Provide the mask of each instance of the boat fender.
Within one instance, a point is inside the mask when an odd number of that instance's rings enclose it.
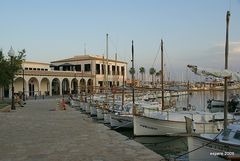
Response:
[[[192,122],[192,129],[195,133],[196,129],[196,125],[193,119]]]

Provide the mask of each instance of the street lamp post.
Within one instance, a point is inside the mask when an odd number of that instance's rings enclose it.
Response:
[[[74,94],[77,94],[77,90],[78,86],[77,88],[78,85],[76,85],[76,69],[74,69],[74,76],[75,78],[73,83],[75,84],[73,84],[74,90]]]
[[[25,102],[25,77],[24,79],[25,74],[24,67],[23,68],[23,91],[22,95],[23,99],[22,97],[24,104]]]
[[[14,87],[13,85],[14,81],[13,83],[14,79],[14,73],[12,73],[12,79],[11,77],[12,81],[11,79],[12,91],[12,100],[10,101],[12,101],[11,105],[11,109],[13,110],[17,109],[15,108],[14,99]],[[8,57],[9,55],[11,59],[11,68],[13,68],[13,60],[15,52],[12,47],[11,47],[8,53]]]

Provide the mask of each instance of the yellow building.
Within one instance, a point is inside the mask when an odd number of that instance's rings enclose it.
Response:
[[[73,94],[78,94],[81,92],[87,93],[94,92],[101,92],[104,85],[104,81],[108,82],[109,87],[122,85],[123,79],[126,80],[127,76],[127,63],[122,61],[114,60],[107,60],[100,56],[81,55],[65,59],[54,61],[53,60],[50,64],[37,62],[26,61],[22,63],[23,70],[16,74],[14,81],[14,89],[15,93],[21,92],[24,90],[27,97],[35,96],[48,95],[60,95],[72,93]],[[11,85],[8,90],[5,90],[5,96],[11,97]],[[108,73],[105,75],[106,67],[108,68]]]

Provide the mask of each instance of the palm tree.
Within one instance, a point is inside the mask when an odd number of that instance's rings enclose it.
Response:
[[[133,75],[135,74],[135,68],[130,68],[129,71],[130,74]]]
[[[130,75],[135,74],[135,69],[134,68],[130,68],[129,71],[129,73],[132,74]]]
[[[152,75],[152,85],[153,83],[153,77],[156,72],[155,68],[152,67],[151,69],[150,67],[149,74]]]
[[[161,71],[157,72],[156,71],[155,77],[156,75],[156,78],[160,78]],[[159,80],[157,79],[157,83]]]
[[[140,67],[139,70],[139,71],[141,74],[142,80],[142,84],[143,82],[143,74],[145,74],[145,68],[144,67]]]

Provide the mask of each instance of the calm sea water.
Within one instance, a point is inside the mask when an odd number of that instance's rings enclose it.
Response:
[[[131,130],[118,130],[118,132],[122,133],[122,134],[127,136],[142,144],[148,148],[152,150],[161,155],[167,159],[171,160],[184,161],[188,161],[188,155],[185,155],[178,158],[177,157],[187,152],[188,150],[187,142],[187,138],[185,137],[165,137],[167,136],[161,137],[134,137],[133,139],[133,131]],[[207,106],[207,100],[210,99],[216,99],[223,100],[224,96],[224,95],[223,91],[205,91],[200,92],[193,92],[192,95],[186,96],[188,95],[172,98],[172,99],[176,101],[177,108],[178,107],[186,107],[187,105],[188,99],[190,104],[199,110],[204,110]],[[227,93],[229,94],[227,95],[240,93],[240,91],[238,90],[232,90]]]
[[[186,107],[189,99],[189,103],[194,107],[199,110],[204,110],[207,106],[207,100],[212,99],[223,100],[224,98],[224,92],[222,91],[201,91],[199,92],[193,92],[190,96],[186,95],[178,97],[172,98],[171,99],[176,101],[177,108],[178,107]],[[228,97],[229,99],[229,95],[234,94],[240,94],[240,90],[229,90],[228,93]]]
[[[180,157],[176,159],[175,158],[188,151],[187,138],[185,137],[170,137],[164,136],[144,137],[133,137],[133,131],[124,129],[125,130],[119,129],[118,132],[142,144],[146,147],[159,154],[165,158],[170,160],[183,161],[188,161],[188,155],[185,155]]]

